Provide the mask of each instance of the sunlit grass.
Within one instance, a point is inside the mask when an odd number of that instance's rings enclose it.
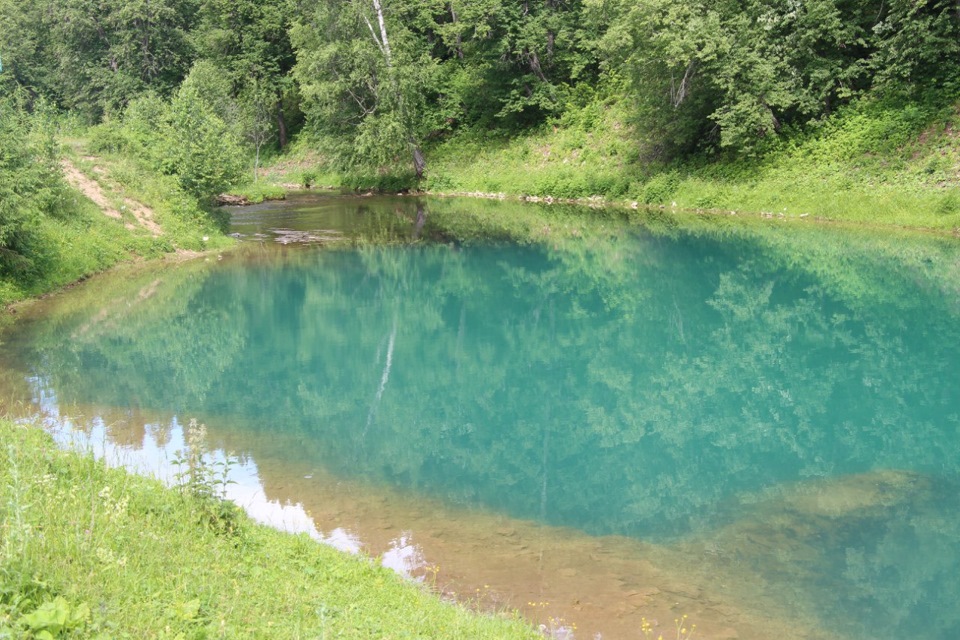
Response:
[[[686,210],[745,215],[797,217],[953,231],[960,227],[960,147],[957,143],[960,116],[944,102],[916,104],[858,102],[826,121],[786,135],[755,156],[698,156],[665,164],[653,159],[622,104],[609,99],[572,109],[557,121],[513,137],[466,130],[428,146],[426,177],[418,186],[385,166],[379,175],[345,177],[334,174],[306,138],[300,140],[291,154],[275,158],[265,172],[292,183],[313,169],[323,176],[317,183],[358,188],[418,188],[435,193],[576,200],[625,206],[650,205]]]
[[[1,421],[0,426],[0,508],[3,514],[0,566],[0,637],[65,637],[156,638],[337,638],[535,638],[535,631],[512,616],[482,616],[442,601],[419,585],[408,582],[366,558],[347,555],[305,537],[287,534],[253,523],[240,513],[230,529],[209,526],[209,514],[194,498],[149,479],[111,468],[87,454],[59,450],[41,429]]]

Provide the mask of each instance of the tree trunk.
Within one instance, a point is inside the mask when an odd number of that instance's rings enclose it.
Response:
[[[380,0],[372,0],[377,16],[381,38],[381,42],[386,60],[386,65],[390,68],[392,59],[390,47],[385,24],[383,9]]]
[[[456,38],[455,40],[456,46],[455,48],[457,57],[462,61],[464,57],[462,45],[462,38],[459,29],[456,34]],[[450,13],[452,21],[454,25],[458,24],[458,17],[455,10],[452,1],[450,7]]]
[[[546,77],[542,70],[542,67],[536,51],[531,51],[528,53],[529,65],[530,69],[542,82],[548,82]]]
[[[773,127],[774,133],[779,133],[782,127],[781,123],[777,117],[773,109],[765,100],[761,98],[760,102],[767,110],[771,119],[771,123]]]
[[[413,163],[417,179],[421,180],[425,171],[426,165],[426,161],[418,143],[411,137],[410,144],[412,149]]]

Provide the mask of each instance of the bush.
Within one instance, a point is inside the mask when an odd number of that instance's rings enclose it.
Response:
[[[89,140],[89,148],[91,152],[100,154],[107,153],[118,153],[130,150],[133,146],[128,130],[122,123],[115,120],[109,120],[99,125],[93,126],[88,130]]]
[[[32,113],[28,113],[16,98],[0,99],[0,276],[13,278],[22,282],[33,280],[48,266],[49,250],[38,235],[38,229],[43,219],[49,217],[64,217],[68,212],[65,206],[66,185],[63,179],[59,163],[59,149],[55,141],[52,117],[42,105]]]
[[[680,184],[680,177],[676,172],[672,171],[656,175],[647,182],[643,189],[643,202],[646,204],[664,204],[674,196]]]
[[[417,188],[418,182],[415,175],[411,173],[388,174],[379,174],[373,175],[362,173],[350,174],[343,177],[342,182],[343,187],[357,191],[364,190],[371,190],[388,193],[396,193],[409,191]]]
[[[243,150],[236,134],[216,112],[216,106],[205,102],[201,88],[185,81],[171,104],[169,128],[162,142],[167,160],[167,170],[176,175],[185,191],[207,202],[240,180],[244,172],[245,160]]]

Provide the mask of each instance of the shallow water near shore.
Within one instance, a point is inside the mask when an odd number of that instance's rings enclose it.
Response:
[[[960,638],[960,432],[960,245],[951,240],[769,225],[753,228],[709,221],[621,220],[614,215],[540,211],[531,218],[521,204],[332,196],[306,197],[233,212],[241,249],[214,258],[105,276],[33,307],[4,337],[0,352],[6,396],[43,415],[60,441],[91,448],[117,462],[169,479],[190,418],[206,423],[211,447],[236,455],[230,496],[256,517],[350,551],[362,551],[462,602],[484,609],[515,608],[557,637],[640,638],[643,618],[669,638],[684,614],[700,638],[851,638]],[[506,220],[499,231],[466,220]]]

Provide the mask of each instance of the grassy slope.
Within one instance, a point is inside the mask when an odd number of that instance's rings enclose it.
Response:
[[[154,240],[157,249],[162,252],[183,251],[200,251],[226,248],[233,243],[224,235],[214,218],[199,206],[196,199],[184,193],[173,176],[159,175],[149,169],[136,159],[117,154],[90,155],[86,147],[87,141],[81,137],[67,140],[64,150],[73,163],[89,177],[96,180],[111,196],[114,204],[117,208],[123,205],[125,198],[131,198],[151,209],[157,222],[163,228],[163,236]],[[136,229],[135,235],[145,235],[143,229]]]
[[[470,138],[449,140],[434,151],[428,188],[441,191],[474,191],[572,198],[603,197],[610,200],[683,208],[796,216],[803,214],[829,219],[953,230],[960,226],[960,116],[955,109],[927,105],[866,102],[847,109],[819,127],[793,135],[759,157],[743,159],[695,160],[669,166],[643,164],[637,156],[637,145],[617,105],[587,107],[534,136],[486,144]]]
[[[463,132],[428,148],[428,172],[422,187],[435,193],[496,194],[584,200],[594,198],[605,202],[792,217],[804,215],[826,219],[953,231],[960,228],[960,115],[949,99],[930,103],[862,100],[820,124],[786,136],[760,156],[735,159],[697,158],[669,165],[645,162],[623,104],[614,100],[600,101],[572,110],[552,124],[523,136],[508,138]],[[266,181],[297,182],[310,163],[310,143],[302,141],[292,152],[273,161],[264,173]],[[350,178],[351,186],[393,186],[389,174],[361,180]],[[326,175],[320,184],[336,183],[336,178]],[[316,172],[324,169],[315,161]]]
[[[235,514],[219,522],[230,522],[229,532],[210,525],[209,513],[196,501],[149,479],[111,469],[87,455],[59,450],[41,430],[0,420],[0,502],[2,541],[0,561],[0,637],[37,637],[46,628],[55,637],[182,638],[533,638],[534,630],[512,618],[479,615],[442,601],[420,586],[404,582],[399,576],[364,558],[346,555],[303,536],[284,534]],[[64,613],[68,632],[58,636],[52,611],[57,605]]]

